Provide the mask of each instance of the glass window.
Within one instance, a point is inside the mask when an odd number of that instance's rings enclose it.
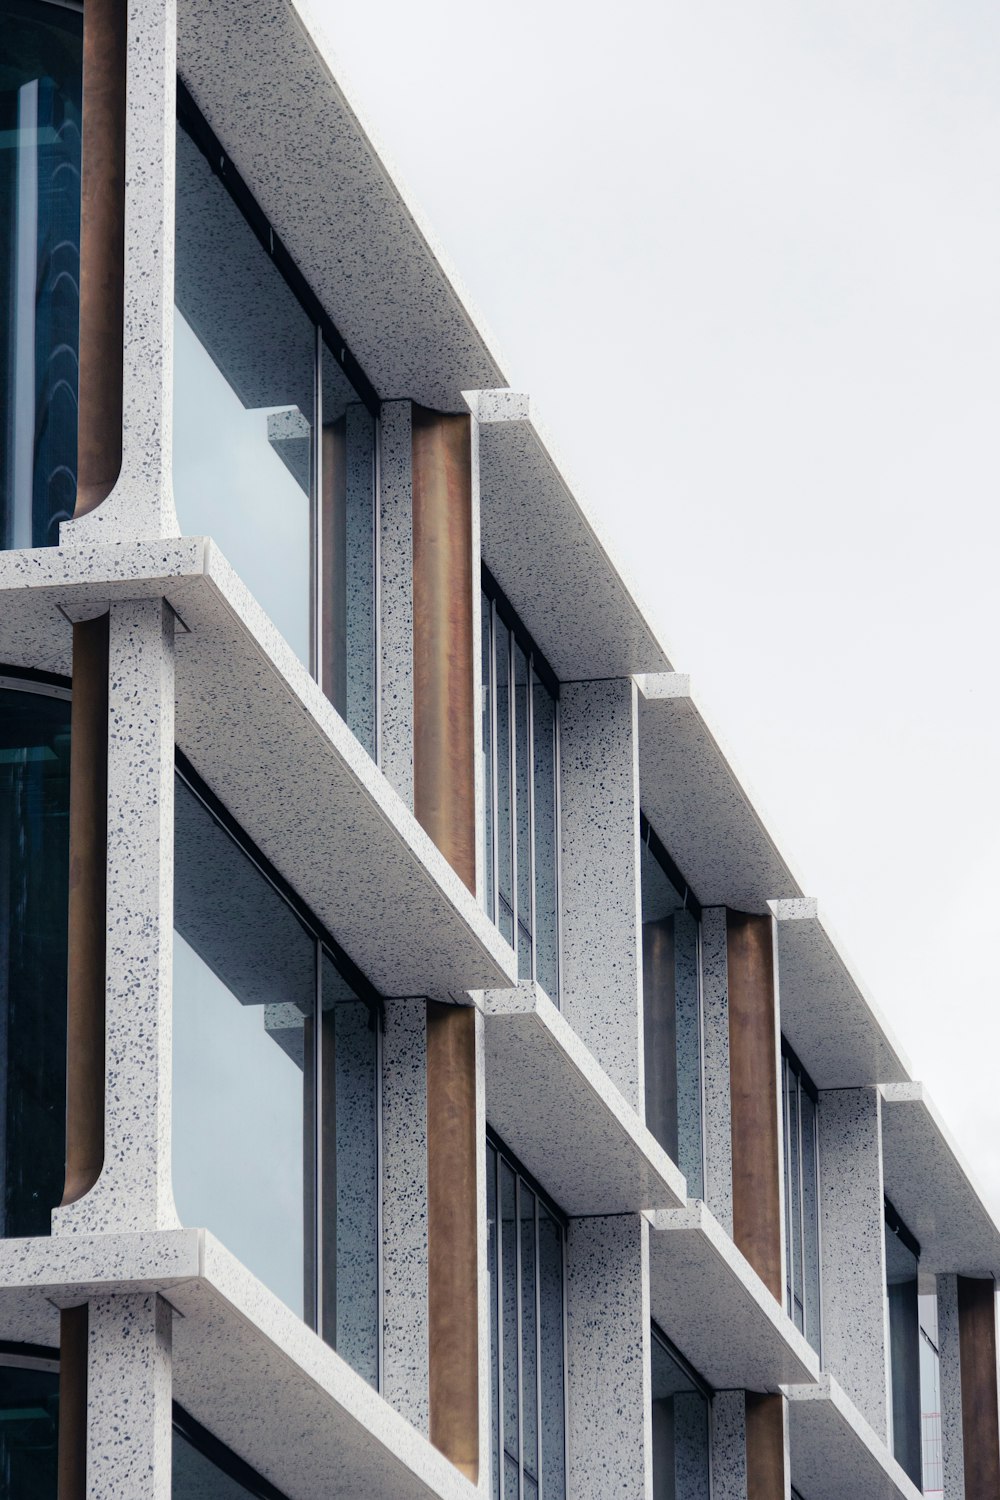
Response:
[[[345,372],[346,353],[315,306],[307,307],[288,279],[293,272],[271,231],[181,87],[177,148],[174,390],[174,489],[180,525],[185,534],[209,534],[218,545],[370,754],[376,754],[376,449],[375,399],[363,400]]]
[[[485,810],[485,860],[484,903],[487,911],[518,954],[520,979],[535,979],[554,1002],[558,1003],[559,975],[558,880],[558,693],[554,677],[514,617],[484,568],[482,607],[482,671]]]
[[[821,1301],[817,1105],[817,1091],[794,1053],[782,1038],[782,1110],[785,1189],[786,1311],[817,1352],[821,1353]]]
[[[566,1495],[564,1323],[564,1233],[561,1219],[492,1139],[487,1148],[488,1261],[491,1295],[492,1492],[495,1500],[534,1500],[541,1495],[552,1500]]]
[[[286,1500],[281,1492],[224,1445],[174,1402],[173,1414],[172,1469],[171,1500]]]
[[[0,325],[0,548],[57,545],[60,522],[71,518],[76,498],[82,57],[82,15],[70,9],[33,0],[0,0],[0,33],[4,38],[0,63],[0,304],[6,313]]]
[[[379,1157],[377,1008],[370,994],[362,997],[305,912],[294,907],[259,859],[242,844],[204,790],[178,776],[175,820],[174,1069],[173,1171],[178,1213],[186,1224],[207,1227],[280,1297],[321,1333],[374,1386],[378,1381],[378,1199]]]
[[[0,1354],[0,1492],[6,1500],[56,1500],[57,1490],[58,1378],[56,1361],[48,1368],[9,1364]]]
[[[707,1389],[657,1327],[653,1324],[651,1343],[653,1500],[711,1500],[710,1432],[710,1401]]]
[[[702,1110],[700,935],[700,908],[644,816],[641,820],[643,1003],[646,1119],[649,1129],[685,1175],[689,1197],[704,1197]]]
[[[896,1459],[919,1489],[922,1481],[921,1387],[920,1329],[918,1274],[919,1246],[887,1199],[885,1209],[885,1239],[887,1296],[890,1354],[892,1447]]]
[[[943,1448],[937,1303],[936,1286],[932,1291],[919,1291],[918,1306],[920,1333],[920,1370],[922,1465],[923,1492],[927,1496],[943,1496]]]
[[[68,690],[5,677],[0,680],[0,1172],[0,1235],[10,1237],[49,1234],[51,1210],[62,1200],[65,1172],[65,1092],[70,706]]]

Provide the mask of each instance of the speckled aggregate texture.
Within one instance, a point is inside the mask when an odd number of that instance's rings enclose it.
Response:
[[[382,1268],[383,1272],[383,1359],[382,1392],[388,1402],[426,1436],[429,1429],[427,1320],[428,1310],[426,1032],[426,1001],[418,999],[389,1001],[384,1009],[382,1114],[383,1150]]]
[[[940,1373],[943,1474],[943,1500],[966,1500],[965,1475],[957,1275],[940,1275],[937,1279],[938,1341]]]
[[[125,192],[124,389],[122,466],[117,483],[104,503],[81,519],[63,524],[62,543],[75,546],[179,534],[171,481],[172,372],[175,184],[176,0],[133,0],[128,13]]]
[[[171,1364],[172,1311],[163,1298],[153,1294],[96,1298],[89,1305],[87,1480],[87,1500],[171,1500],[172,1377]]]
[[[787,1417],[791,1464],[791,1481],[807,1500],[908,1500],[919,1500],[919,1492],[875,1432],[832,1377],[826,1374],[817,1385],[787,1387]]]
[[[643,1036],[641,1006],[641,908],[639,862],[638,750],[635,688],[629,679],[605,682],[564,684],[560,701],[560,744],[562,953],[561,1010],[640,1117],[644,1106]]]
[[[170,1172],[171,981],[172,957],[174,762],[174,693],[173,616],[162,600],[144,600],[111,605],[109,660],[109,688],[105,1159],[99,1181],[82,1200],[52,1215],[58,1232],[122,1232],[177,1227]]]
[[[823,1324],[824,1364],[883,1442],[887,1434],[887,1340],[885,1296],[884,1199],[880,1134],[881,1100],[877,1090],[864,1089],[821,1092],[819,1110]]]
[[[567,1240],[567,1304],[569,1496],[579,1500],[651,1500],[651,1427],[650,1310],[648,1292],[648,1227],[640,1216],[571,1220]]]
[[[712,1500],[747,1500],[746,1436],[745,1423],[745,1393],[741,1390],[723,1390],[716,1393],[713,1400],[712,1441]]]
[[[381,714],[380,765],[384,775],[408,808],[413,809],[413,570],[412,527],[412,410],[410,401],[383,402],[381,413],[380,444],[380,593]]]
[[[701,955],[703,1008],[703,1067],[705,1190],[707,1206],[728,1235],[732,1236],[732,1143],[730,1086],[727,931],[725,908],[711,907],[703,910]]]

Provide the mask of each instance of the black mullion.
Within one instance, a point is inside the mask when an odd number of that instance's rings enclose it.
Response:
[[[526,655],[527,768],[527,778],[529,811],[528,824],[528,855],[530,863],[529,880],[530,906],[530,977],[532,981],[537,981],[536,944],[537,921],[535,819],[534,705],[534,686],[536,679],[534,664],[534,653]]]
[[[491,730],[491,778],[492,842],[491,857],[493,869],[492,900],[493,909],[491,917],[495,925],[499,925],[500,896],[499,891],[499,810],[498,777],[497,710],[496,639],[496,602],[491,599],[489,613],[489,659]]]
[[[516,763],[516,699],[514,665],[515,639],[513,631],[508,627],[507,675],[508,685],[508,754],[510,795],[511,889],[512,937],[515,956],[518,951],[518,849]]]
[[[518,1398],[518,1500],[524,1500],[524,1435],[523,1345],[522,1295],[523,1291],[522,1244],[521,1227],[521,1194],[522,1182],[519,1174],[515,1173],[514,1217],[516,1280],[516,1378]]]
[[[323,1070],[322,945],[315,939],[314,946],[313,1050],[312,1085],[313,1094],[312,1113],[313,1153],[313,1251],[314,1261],[313,1292],[315,1313],[311,1325],[323,1338],[323,1258],[324,1254],[323,1171]]]

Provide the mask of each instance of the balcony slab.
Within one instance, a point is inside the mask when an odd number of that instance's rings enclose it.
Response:
[[[825,1374],[817,1384],[787,1387],[792,1484],[811,1500],[844,1500],[844,1496],[863,1496],[867,1500],[920,1500],[920,1492],[834,1380]]]

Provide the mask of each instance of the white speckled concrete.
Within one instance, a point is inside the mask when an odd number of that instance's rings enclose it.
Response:
[[[184,621],[177,635],[177,743],[236,819],[376,985],[387,994],[428,994],[441,998],[515,981],[516,958],[493,924],[376,767],[216,547],[202,539],[121,546],[0,553],[0,659],[69,673],[71,631],[58,606],[71,613],[111,598],[165,595]]]
[[[52,1213],[57,1232],[132,1231],[175,1227],[178,1223],[172,1192],[170,1099],[173,876],[174,687],[173,615],[161,600],[112,603],[109,638],[108,837],[105,1110],[105,1161],[98,1182],[82,1200]]]
[[[712,1400],[712,1500],[747,1500],[746,1432],[745,1427],[745,1394],[743,1390],[719,1390]]]
[[[85,517],[61,526],[63,545],[88,546],[92,543],[178,535],[171,479],[172,376],[175,178],[176,0],[142,0],[129,6],[128,22],[125,185],[124,390],[122,467],[116,485],[104,503]]]
[[[818,1109],[821,1211],[822,1308],[824,1368],[831,1373],[882,1441],[887,1435],[887,1340],[885,1288],[884,1203],[880,1134],[881,1099],[875,1088],[822,1092]]]
[[[702,905],[726,905],[742,911],[765,913],[772,898],[801,896],[798,880],[727,751],[692,693],[690,677],[675,672],[639,677],[639,753],[643,809]]]
[[[789,1387],[786,1392],[791,1462],[791,1482],[806,1500],[887,1500],[919,1500],[920,1493],[834,1378],[825,1375],[817,1385]]]
[[[482,553],[488,566],[560,681],[624,677],[633,673],[669,670],[668,656],[636,603],[634,585],[626,580],[594,518],[586,514],[563,469],[552,456],[551,441],[528,414],[526,396],[487,390],[466,393],[466,399],[481,425],[480,458]]]
[[[649,1215],[650,1314],[662,1330],[693,1363],[710,1387],[772,1392],[789,1383],[804,1383],[819,1378],[819,1363],[813,1350],[702,1201],[691,1201],[685,1208]]]
[[[814,898],[769,902],[776,920],[780,975],[782,1031],[819,1089],[851,1088],[909,1079],[909,1066],[889,1028],[823,918]]]
[[[413,713],[412,468],[412,409],[410,401],[395,401],[382,405],[380,432],[380,635],[381,715],[380,766],[386,778],[408,808],[413,808]]]
[[[966,1500],[965,1469],[957,1279],[957,1275],[940,1275],[937,1279],[938,1339],[940,1370],[943,1472],[943,1500]]]
[[[985,1204],[983,1195],[922,1083],[885,1084],[882,1089],[883,1168],[886,1194],[921,1246],[920,1269],[931,1273],[956,1273],[972,1277],[1000,1276],[1000,1229]]]
[[[567,1019],[632,1106],[642,1115],[644,1104],[643,1032],[641,1002],[641,909],[636,694],[628,679],[605,682],[564,684],[560,700],[561,894],[561,1007]]]
[[[682,1205],[686,1200],[683,1176],[559,1011],[537,985],[526,981],[511,991],[486,992],[481,998],[485,1016],[486,1108],[490,1125],[568,1215],[608,1214]]]
[[[167,1303],[155,1293],[98,1298],[89,1303],[87,1397],[87,1498],[96,1500],[170,1500],[172,1423],[171,1340],[173,1314]]]
[[[567,1240],[567,1306],[569,1494],[576,1500],[652,1500],[651,1471],[650,1317],[648,1290],[648,1225],[637,1215],[571,1220]]]
[[[703,910],[701,955],[703,1019],[703,1119],[707,1206],[728,1235],[732,1236],[732,1120],[731,1116],[728,987],[727,924],[725,908],[711,907]]]
[[[426,1436],[429,1430],[427,1321],[428,1317],[426,1022],[426,1001],[391,1001],[385,1005],[385,1027],[382,1044],[383,1070],[382,1117],[383,1140],[382,1259],[383,1283],[383,1355],[382,1392],[388,1402]]]

